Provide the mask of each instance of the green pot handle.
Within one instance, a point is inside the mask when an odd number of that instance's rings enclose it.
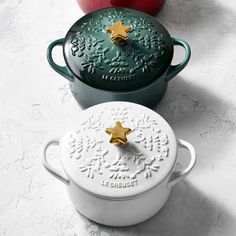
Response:
[[[71,82],[75,81],[74,80],[74,77],[71,75],[66,66],[60,66],[55,63],[52,57],[52,51],[55,46],[63,46],[64,42],[64,38],[63,38],[55,40],[51,43],[50,44],[47,49],[47,58],[48,62],[53,69],[58,73],[67,79]]]
[[[171,65],[168,69],[166,76],[166,81],[169,81],[181,71],[184,69],[188,62],[191,56],[191,50],[189,44],[185,41],[181,39],[173,38],[172,37],[173,44],[174,46],[179,45],[177,46],[182,46],[185,50],[185,55],[183,60],[180,64],[176,65]]]

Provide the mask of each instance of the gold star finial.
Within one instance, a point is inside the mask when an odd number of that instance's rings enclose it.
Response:
[[[107,133],[111,135],[110,143],[117,145],[123,145],[127,143],[128,142],[127,137],[127,136],[131,131],[131,129],[130,128],[126,128],[122,126],[121,122],[117,121],[115,127],[111,128],[107,128],[106,131]]]
[[[122,25],[122,22],[118,21],[117,20],[113,26],[111,26],[107,27],[106,30],[107,32],[111,33],[111,38],[112,42],[118,45],[120,45],[124,43],[124,42],[128,40],[128,37],[127,32],[130,32],[131,30],[130,26],[128,26]]]

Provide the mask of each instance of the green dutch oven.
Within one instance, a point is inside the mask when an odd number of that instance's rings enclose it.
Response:
[[[107,8],[98,10],[86,15],[77,21],[69,30],[65,38],[59,39],[50,44],[47,51],[47,58],[49,63],[54,70],[70,81],[73,94],[80,104],[84,107],[88,107],[103,102],[120,100],[139,103],[143,105],[151,107],[157,104],[164,94],[167,87],[168,81],[178,74],[186,65],[190,59],[191,51],[188,43],[180,39],[172,38],[162,24],[152,17],[142,12],[130,9],[122,8]],[[63,46],[63,53],[66,66],[60,66],[55,63],[52,57],[52,49],[58,45]],[[177,65],[171,65],[175,44],[184,47],[185,51],[185,56],[182,62]]]

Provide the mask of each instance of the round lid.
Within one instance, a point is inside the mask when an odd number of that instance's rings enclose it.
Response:
[[[84,111],[72,122],[71,127],[61,140],[61,161],[65,172],[71,180],[86,191],[99,197],[116,199],[133,197],[147,191],[161,183],[170,173],[176,162],[177,145],[175,136],[171,128],[165,120],[155,112],[148,108],[137,104],[125,102],[108,102],[91,107]]]
[[[64,46],[64,55],[66,63],[75,76],[76,76],[85,83],[96,88],[118,91],[127,90],[138,88],[154,80],[158,79],[166,70],[170,64],[173,56],[173,46],[171,37],[163,25],[159,23],[156,19],[144,13],[132,9],[120,8],[105,8],[86,15],[80,19],[71,27],[66,36]]]

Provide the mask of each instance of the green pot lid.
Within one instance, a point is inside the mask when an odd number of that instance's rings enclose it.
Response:
[[[159,78],[166,71],[170,64],[173,56],[173,45],[172,40],[168,32],[161,23],[154,18],[144,13],[132,9],[120,8],[105,8],[86,15],[80,19],[71,27],[66,36],[64,46],[64,55],[66,63],[68,67],[78,79],[91,86],[101,89],[117,91],[137,89]]]

